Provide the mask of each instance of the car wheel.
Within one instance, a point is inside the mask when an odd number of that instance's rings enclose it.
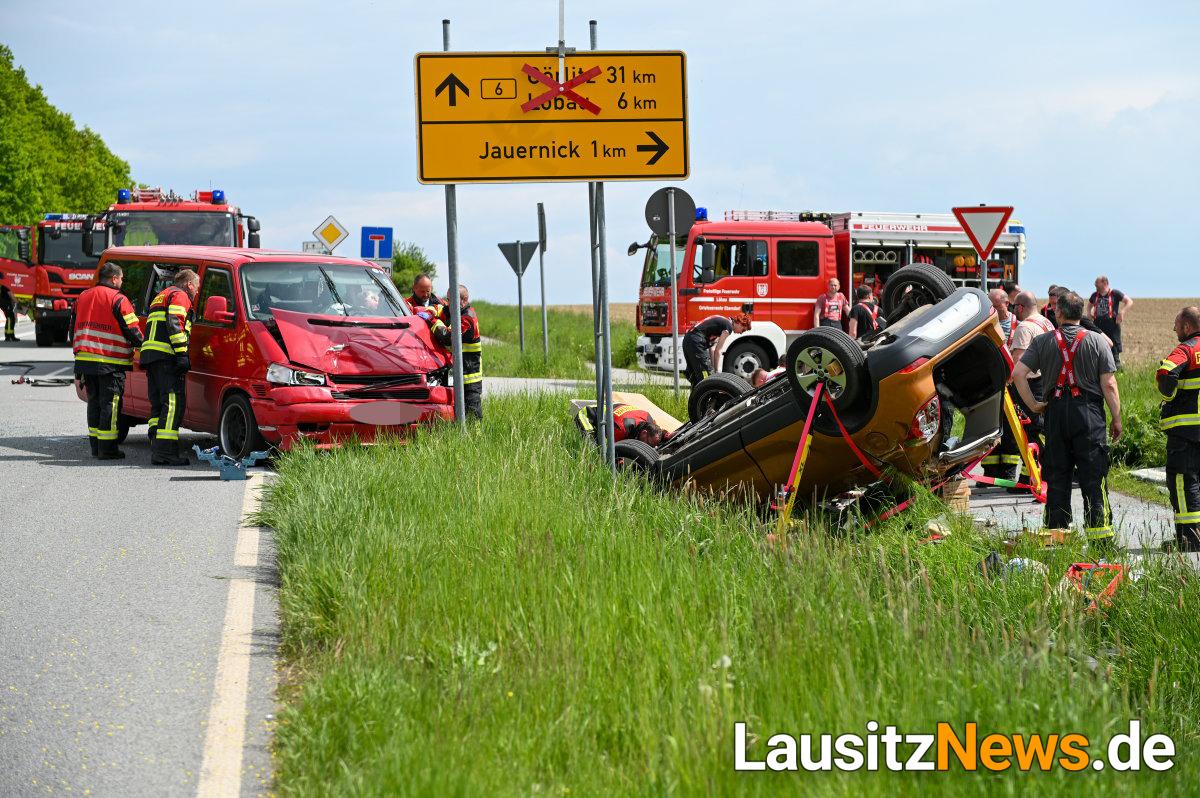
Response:
[[[690,421],[697,421],[707,416],[714,414],[739,397],[752,390],[751,384],[737,375],[726,373],[716,373],[700,381],[691,390],[688,402],[688,412]]]
[[[949,297],[955,291],[955,285],[949,276],[939,269],[927,264],[913,264],[901,268],[888,278],[881,297],[881,309],[890,326],[918,307],[935,304]]]
[[[646,473],[657,463],[659,458],[657,450],[642,441],[635,439],[627,439],[615,443],[614,449],[618,468],[631,470],[640,473]]]
[[[769,356],[762,346],[753,342],[747,341],[733,344],[723,358],[723,372],[733,374],[748,381],[755,370],[761,368],[767,369],[774,368],[773,364],[769,365]]]
[[[262,450],[264,446],[254,414],[248,399],[240,394],[234,394],[227,399],[222,408],[219,427],[219,440],[223,453],[236,460],[242,460],[255,450]]]
[[[868,380],[865,355],[858,343],[843,331],[834,328],[822,327],[803,332],[789,346],[786,358],[788,378],[794,393],[812,397],[819,381],[824,381],[826,391],[838,410],[850,408],[860,396]],[[807,407],[808,401],[802,400],[802,405]]]

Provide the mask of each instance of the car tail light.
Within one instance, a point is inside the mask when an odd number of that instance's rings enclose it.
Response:
[[[940,424],[940,414],[941,410],[939,397],[935,395],[915,415],[910,426],[910,439],[917,440],[923,443],[927,443],[937,434]]]
[[[923,365],[929,361],[929,357],[921,357],[899,370],[899,373],[905,374],[913,372],[917,370]]]

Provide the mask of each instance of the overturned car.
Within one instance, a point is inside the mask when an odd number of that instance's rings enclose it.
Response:
[[[619,461],[664,484],[746,495],[766,503],[787,480],[818,383],[827,394],[815,416],[810,454],[798,488],[798,497],[821,500],[877,480],[855,449],[878,470],[889,468],[927,484],[949,477],[982,457],[999,442],[1004,388],[1013,366],[987,296],[976,288],[960,288],[914,270],[915,281],[889,302],[894,323],[857,343],[838,329],[818,328],[800,334],[788,348],[784,372],[754,389],[731,390],[732,377],[719,374],[713,385],[697,384],[690,405],[691,420],[656,449],[634,440],[617,443]],[[962,433],[952,434],[956,412],[963,417]]]

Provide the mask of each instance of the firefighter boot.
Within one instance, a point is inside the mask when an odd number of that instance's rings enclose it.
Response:
[[[180,454],[177,441],[163,438],[156,438],[151,448],[151,465],[180,466],[188,466],[192,463],[187,457]]]
[[[98,440],[94,437],[89,437],[90,454],[94,458],[98,457]]]

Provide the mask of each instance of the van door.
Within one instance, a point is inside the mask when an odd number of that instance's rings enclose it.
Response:
[[[198,431],[215,433],[218,427],[222,395],[239,361],[238,329],[240,320],[234,295],[232,271],[225,265],[205,264],[202,268],[200,289],[194,304],[192,330],[189,348],[191,368],[187,382],[187,406],[185,418],[189,428]],[[232,321],[224,322],[204,319],[206,307],[214,297],[223,298],[226,310],[234,314]]]
[[[832,240],[816,239],[780,238],[773,240],[775,262],[770,288],[772,321],[784,331],[789,340],[799,333],[812,327],[816,297],[825,291],[828,276],[833,274],[832,263],[828,270],[822,268],[825,259],[832,254]]]
[[[708,243],[715,245],[714,269],[715,281],[707,284],[699,283],[701,264],[701,249],[697,247],[693,281],[700,289],[699,296],[689,296],[689,312],[681,315],[693,324],[711,315],[727,315],[741,311],[743,305],[767,298],[769,287],[768,248],[766,239],[722,238],[706,236]],[[764,303],[755,306],[756,315],[766,309]]]

